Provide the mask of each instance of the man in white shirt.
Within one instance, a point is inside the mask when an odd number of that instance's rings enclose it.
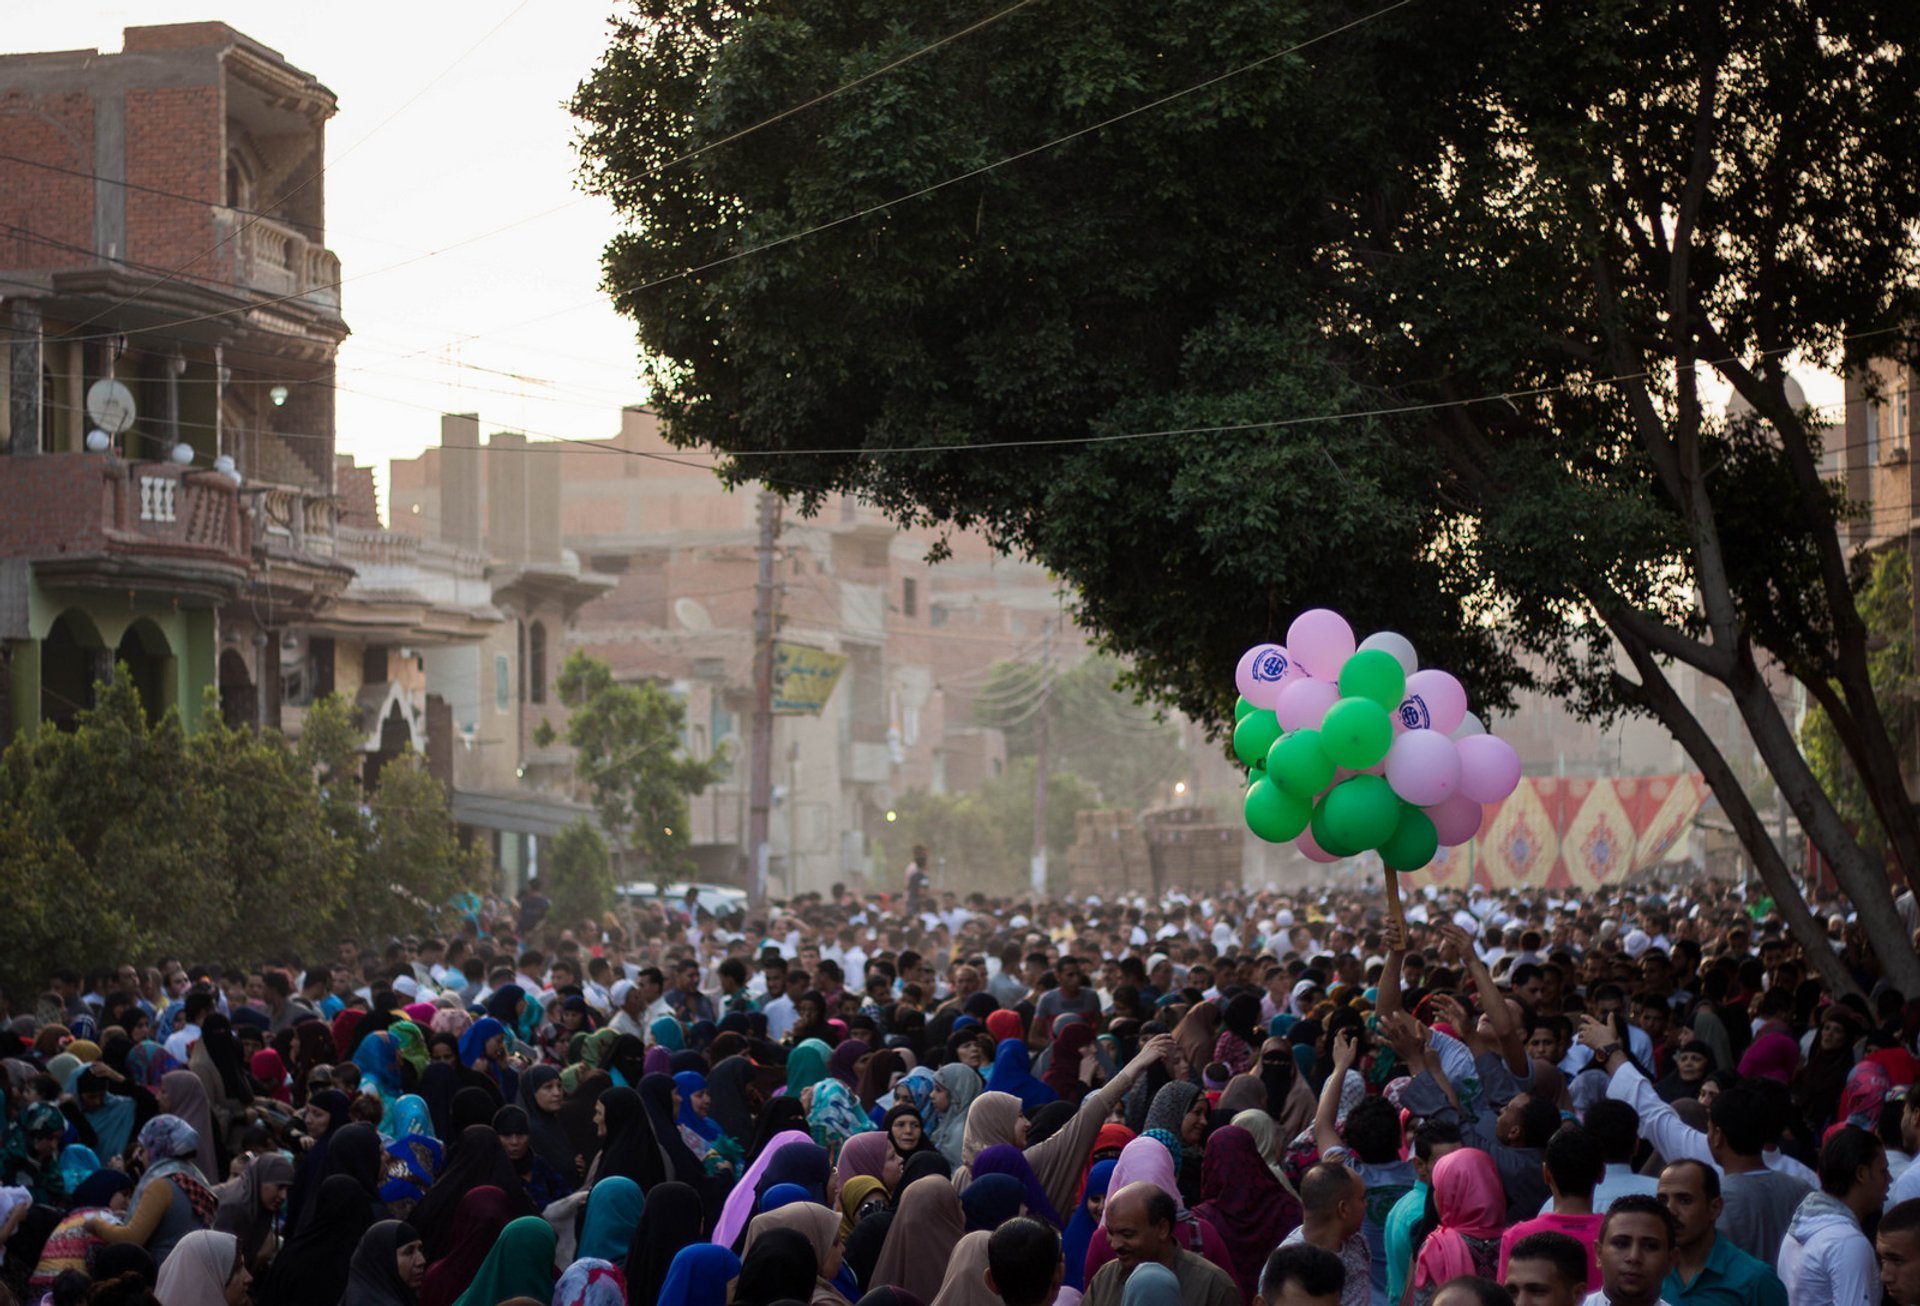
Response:
[[[1890,1210],[1901,1202],[1920,1196],[1920,1164],[1910,1158],[1920,1158],[1920,1094],[1907,1087],[1894,1089],[1892,1093],[1902,1095],[1903,1103],[1900,1126],[1903,1149],[1910,1159],[1908,1165],[1895,1176],[1886,1201],[1886,1208]],[[1893,1159],[1889,1156],[1889,1166],[1892,1171]],[[1888,1100],[1896,1100],[1891,1093]]]
[[[1778,1272],[1787,1289],[1790,1306],[1877,1306],[1881,1296],[1879,1265],[1873,1245],[1863,1230],[1864,1223],[1880,1211],[1889,1187],[1884,1147],[1876,1136],[1851,1125],[1836,1132],[1821,1149],[1821,1189],[1802,1201],[1780,1246]]]
[[[1597,1256],[1603,1285],[1587,1296],[1582,1306],[1667,1306],[1660,1294],[1672,1260],[1677,1234],[1675,1218],[1657,1198],[1632,1195],[1619,1199],[1607,1213],[1600,1234]]]

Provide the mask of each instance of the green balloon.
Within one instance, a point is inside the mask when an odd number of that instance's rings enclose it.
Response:
[[[1335,786],[1323,800],[1324,820],[1329,833],[1343,846],[1360,850],[1378,848],[1394,836],[1401,817],[1401,802],[1383,777],[1362,775],[1352,777]]]
[[[1243,697],[1239,697],[1236,702],[1235,711],[1235,718],[1236,724],[1257,708]]]
[[[1354,653],[1343,665],[1338,677],[1338,686],[1343,696],[1367,698],[1391,713],[1404,700],[1406,686],[1405,673],[1400,663],[1392,654],[1380,649],[1366,649]]]
[[[1362,846],[1345,843],[1328,818],[1328,801],[1332,796],[1331,792],[1319,801],[1314,808],[1310,823],[1315,841],[1324,852],[1336,857],[1352,856],[1362,851]]]
[[[1389,710],[1367,697],[1343,697],[1328,708],[1320,728],[1321,744],[1326,754],[1336,765],[1359,771],[1374,766],[1383,760],[1394,738]]]
[[[1437,833],[1433,821],[1423,810],[1410,804],[1403,804],[1398,823],[1391,837],[1378,847],[1385,866],[1398,872],[1416,871],[1428,865],[1435,855],[1438,847]]]
[[[1281,733],[1274,711],[1257,709],[1244,716],[1236,725],[1233,736],[1234,750],[1241,762],[1251,768],[1264,761],[1268,752]]]
[[[1325,754],[1319,730],[1304,729],[1286,733],[1270,749],[1267,761],[1267,772],[1275,784],[1290,793],[1309,802],[1333,781],[1336,764]]]
[[[1312,814],[1310,802],[1293,796],[1275,786],[1270,780],[1259,779],[1248,788],[1244,801],[1243,809],[1248,828],[1261,839],[1273,843],[1284,843],[1297,838],[1307,827]]]

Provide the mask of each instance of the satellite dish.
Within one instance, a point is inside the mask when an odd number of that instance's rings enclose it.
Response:
[[[96,427],[105,431],[111,436],[122,434],[133,424],[136,412],[133,396],[125,385],[114,379],[100,379],[88,388],[86,399],[86,411]]]
[[[684,629],[693,632],[708,632],[714,627],[711,618],[704,606],[696,600],[683,597],[674,601],[674,611],[676,618]]]

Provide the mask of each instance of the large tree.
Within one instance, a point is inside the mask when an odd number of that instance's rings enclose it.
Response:
[[[866,495],[902,520],[976,525],[1075,583],[1084,620],[1131,661],[1136,685],[1215,721],[1226,720],[1233,655],[1315,602],[1406,633],[1492,705],[1533,681],[1590,714],[1651,713],[1688,747],[1801,938],[1818,934],[1736,773],[1673,683],[1677,665],[1723,685],[1774,780],[1853,900],[1889,977],[1920,994],[1920,960],[1890,909],[1888,880],[1808,766],[1771,688],[1791,675],[1827,713],[1904,873],[1920,881],[1920,834],[1874,688],[1841,523],[1848,509],[1823,475],[1821,426],[1788,397],[1789,360],[1844,366],[1911,346],[1920,193],[1906,172],[1920,150],[1920,6],[1584,0],[1543,6],[1395,4],[1370,13],[1326,0],[1192,0],[1030,7],[737,140],[726,138],[978,20],[979,4],[932,3],[905,14],[876,0],[640,0],[575,98],[586,178],[630,223],[606,252],[606,287],[637,324],[657,402],[677,443],[727,451],[726,476],[762,479],[813,507],[832,490]],[[1753,416],[1729,423],[1711,401],[1716,384],[1738,392]],[[1809,947],[1830,983],[1852,984],[1828,948]]]

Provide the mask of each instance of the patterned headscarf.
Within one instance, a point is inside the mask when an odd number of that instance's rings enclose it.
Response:
[[[867,1115],[859,1109],[858,1101],[848,1087],[836,1080],[828,1079],[815,1086],[812,1106],[808,1115],[809,1128],[818,1145],[833,1149],[856,1134],[875,1130],[875,1126]]]
[[[553,1306],[626,1306],[626,1284],[621,1270],[610,1262],[599,1258],[583,1258],[574,1261],[561,1276],[555,1287],[552,1299]]]

